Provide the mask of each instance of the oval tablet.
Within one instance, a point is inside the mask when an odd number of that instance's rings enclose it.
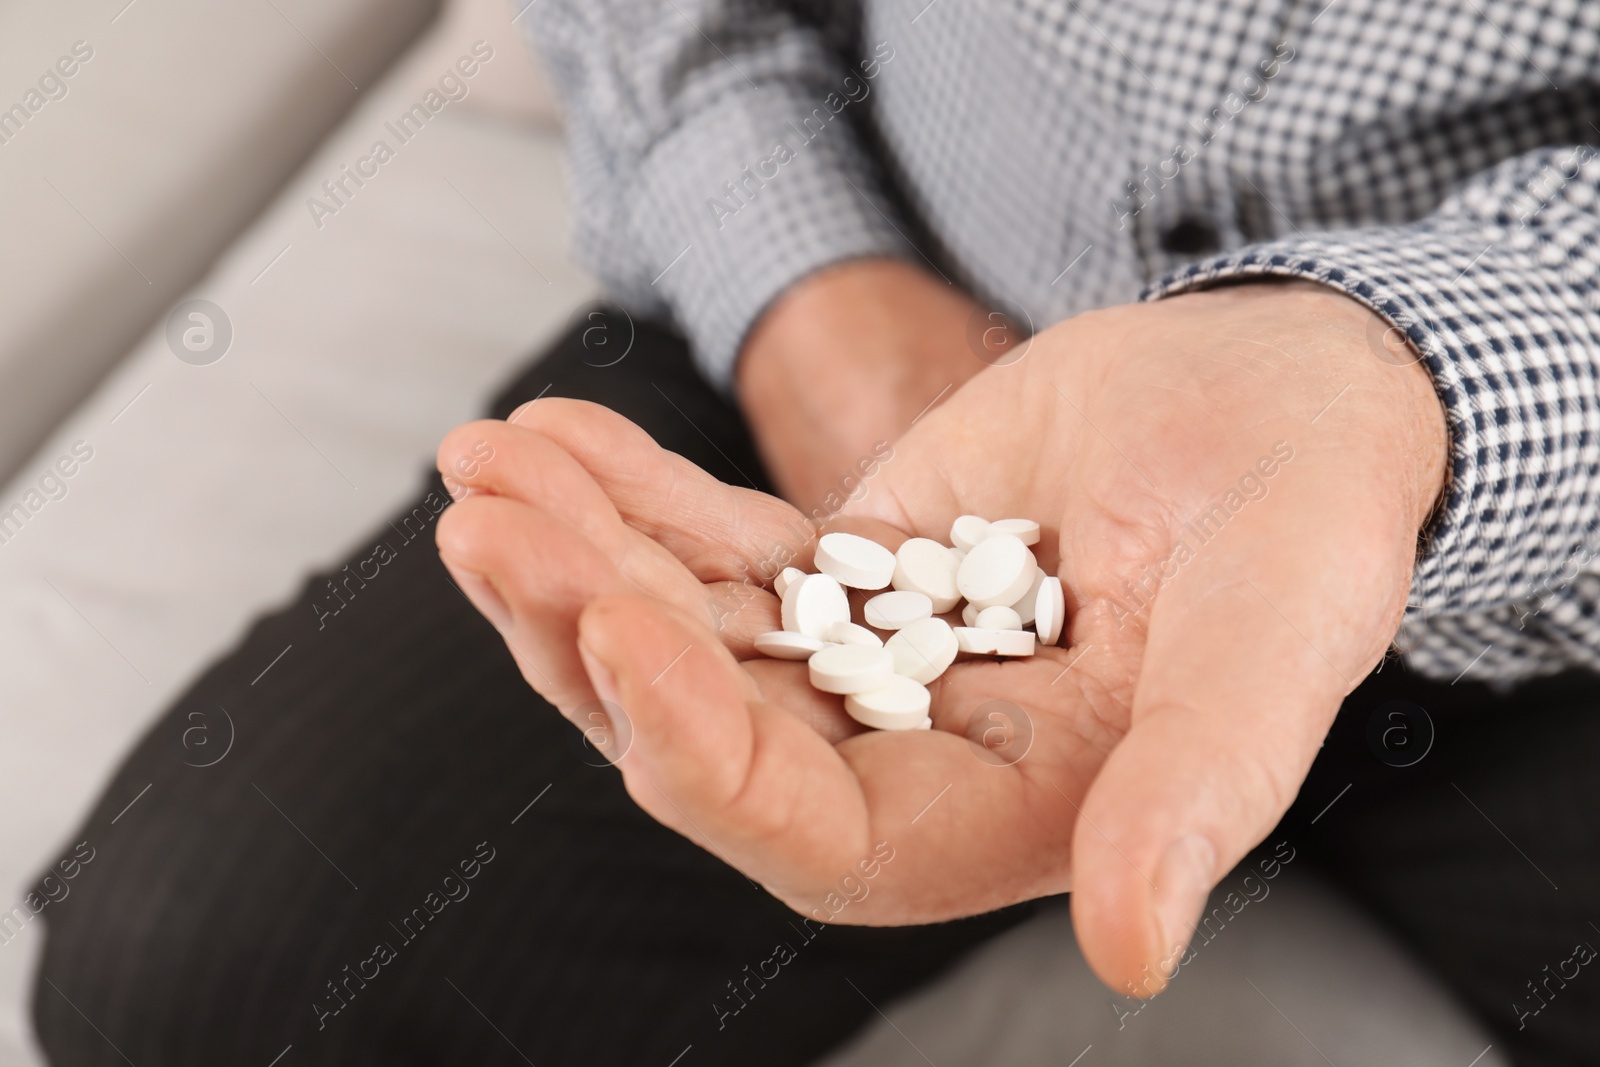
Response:
[[[970,627],[956,627],[953,631],[962,652],[986,655],[1011,656],[1032,656],[1035,652],[1035,633],[1023,630],[1011,630]]]
[[[1018,612],[1009,606],[997,605],[983,610],[977,613],[974,626],[978,628],[1005,630],[1022,630],[1023,623]]]
[[[881,730],[904,730],[921,728],[924,721],[932,722],[928,713],[931,706],[931,696],[924,686],[904,676],[894,676],[889,684],[877,689],[846,696],[845,709],[854,720],[864,725]]]
[[[864,645],[830,645],[811,656],[809,662],[809,673],[811,684],[820,691],[844,695],[864,692],[888,686],[895,675],[893,657],[887,650]]]
[[[953,663],[959,649],[953,629],[942,619],[930,618],[913,623],[890,636],[884,646],[893,658],[895,673],[899,674],[925,685],[934,681]]]
[[[1004,533],[1018,537],[1026,545],[1035,545],[1040,540],[1041,532],[1040,524],[1032,520],[1012,518],[995,521],[990,526],[990,535]]]
[[[952,610],[960,599],[955,580],[958,561],[949,548],[929,538],[911,538],[903,543],[895,554],[895,569],[891,580],[894,590],[922,593],[931,600],[933,614],[940,614]]]
[[[836,621],[829,627],[825,636],[826,642],[837,644],[856,644],[879,648],[883,647],[883,640],[871,630],[864,626],[849,621]]]
[[[781,617],[784,630],[803,634],[818,640],[825,640],[826,629],[836,621],[850,621],[850,608],[847,595],[836,580],[826,574],[808,574],[790,582],[782,599]]]
[[[1011,605],[1025,593],[1032,583],[1037,569],[1037,564],[1030,550],[1014,535],[998,534],[984,540],[970,550],[960,564],[957,574],[958,590],[964,598],[981,609],[998,605]]]
[[[985,518],[973,515],[964,515],[957,518],[951,526],[950,539],[954,547],[963,551],[969,551],[988,536],[990,524]]]
[[[975,605],[969,603],[964,605],[961,610],[961,617],[964,625],[970,627],[975,626],[980,609]]]
[[[863,607],[863,615],[868,625],[882,630],[898,630],[913,623],[929,617],[933,614],[933,604],[929,597],[919,592],[907,590],[882,593],[867,600]]]
[[[1064,591],[1060,578],[1049,575],[1040,586],[1035,603],[1035,628],[1040,641],[1046,645],[1054,645],[1059,641],[1064,627],[1065,613]]]
[[[882,545],[858,535],[837,532],[824,535],[820,538],[815,553],[815,563],[818,571],[832,577],[843,585],[864,590],[876,590],[885,588],[889,585],[895,570],[895,555]]]
[[[1035,618],[1036,601],[1039,588],[1047,576],[1042,567],[1036,567],[1035,579],[1029,589],[1011,606],[1018,614],[1024,626],[1032,624]]]
[[[762,633],[755,637],[753,643],[756,650],[767,656],[778,659],[798,661],[807,660],[815,653],[829,646],[827,642],[811,638],[803,634],[780,630]]]
[[[774,590],[781,599],[788,586],[795,580],[804,576],[805,572],[793,567],[785,567],[774,580]]]

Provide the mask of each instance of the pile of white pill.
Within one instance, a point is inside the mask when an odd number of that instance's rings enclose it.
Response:
[[[989,520],[966,514],[952,524],[949,547],[929,538],[910,538],[894,552],[867,538],[843,532],[821,536],[814,555],[818,574],[787,567],[774,582],[781,601],[782,630],[757,635],[755,650],[773,658],[808,661],[810,683],[820,691],[842,695],[847,713],[865,726],[887,730],[931,728],[929,686],[963,653],[1004,657],[1033,656],[1037,642],[1057,644],[1063,631],[1065,603],[1061,580],[1040,568],[1030,547],[1040,540],[1040,524],[1024,519]],[[848,588],[878,593],[864,602],[861,622],[852,620]],[[940,617],[958,611],[962,626]]]

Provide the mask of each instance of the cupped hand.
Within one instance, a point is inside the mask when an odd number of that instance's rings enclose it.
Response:
[[[504,423],[469,423],[441,445],[441,468],[460,473],[459,460],[487,440],[495,459],[474,466],[470,494],[440,519],[438,539],[447,566],[504,635],[527,680],[564,713],[591,721],[604,707],[610,746],[631,795],[646,810],[820,921],[884,924],[936,921],[1072,888],[1075,926],[1088,961],[1116,990],[1156,991],[1214,884],[1271,829],[1293,798],[1342,699],[1385,652],[1403,611],[1417,537],[1443,486],[1446,427],[1426,371],[1372,343],[1384,331],[1368,310],[1326,289],[1293,283],[1247,285],[1077,316],[1034,338],[1017,362],[984,371],[918,422],[830,528],[857,529],[891,545],[912,534],[943,539],[957,514],[1037,518],[1045,527],[1039,562],[1063,577],[1072,616],[1066,644],[1026,660],[958,662],[932,686],[934,731],[863,732],[806,682],[805,666],[756,657],[750,639],[777,624],[777,599],[757,583],[787,560],[807,565],[815,529],[782,500],[719,483],[601,407],[542,399]]]

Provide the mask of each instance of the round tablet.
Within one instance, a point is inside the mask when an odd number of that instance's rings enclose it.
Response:
[[[1037,564],[1030,550],[1015,535],[999,534],[984,540],[970,550],[959,566],[957,576],[958,590],[964,598],[981,609],[998,605],[1011,605],[1025,593],[1035,577]]]
[[[1032,585],[1011,607],[1017,612],[1024,626],[1032,624],[1035,618],[1036,601],[1039,588],[1047,576],[1043,568],[1036,567],[1036,573]]]
[[[1041,532],[1040,524],[1030,519],[1011,518],[996,521],[990,524],[990,535],[1005,533],[1018,537],[1026,545],[1035,545],[1040,540]]]
[[[933,613],[940,614],[952,610],[960,599],[955,580],[958,561],[949,548],[929,538],[911,538],[904,542],[895,554],[895,568],[891,584],[895,590],[918,592],[930,598]]]
[[[1058,577],[1048,576],[1040,586],[1035,603],[1035,628],[1040,641],[1046,645],[1056,645],[1062,634],[1066,615],[1063,585]]]
[[[836,621],[828,627],[825,637],[827,642],[837,644],[854,644],[882,648],[884,642],[871,629],[849,621]]]
[[[845,696],[845,709],[854,720],[864,725],[881,730],[903,730],[920,728],[923,722],[930,720],[929,711],[932,702],[929,692],[923,685],[903,676],[894,676],[887,685],[873,690]]]
[[[774,580],[774,591],[781,598],[789,585],[795,580],[804,576],[805,572],[793,567],[785,567]]]
[[[894,672],[925,685],[934,681],[953,663],[959,649],[953,629],[941,618],[929,618],[911,624],[890,636],[884,647],[893,656]]]
[[[957,627],[953,629],[960,651],[974,654],[1008,656],[1032,656],[1035,651],[1035,635],[1031,632],[1023,630],[992,629],[973,627]]]
[[[835,532],[820,537],[815,553],[815,563],[818,571],[832,577],[845,586],[867,590],[883,589],[889,585],[895,570],[895,555],[882,545],[858,535]]]
[[[931,730],[933,725],[931,716],[923,718],[925,719],[914,729],[927,730]]]
[[[977,619],[980,609],[975,605],[969,603],[964,605],[961,610],[961,616],[964,625],[971,627],[977,624]]]
[[[772,631],[757,635],[753,643],[756,650],[767,656],[778,659],[799,661],[808,659],[815,653],[829,646],[827,642],[815,639],[802,634],[785,631]]]
[[[809,662],[809,675],[812,686],[823,692],[846,695],[878,689],[890,684],[894,675],[894,657],[886,649],[862,645],[844,644],[828,646],[811,656]]]
[[[975,627],[1002,630],[1020,630],[1023,624],[1019,614],[1012,607],[997,605],[978,612],[975,621]]]
[[[818,640],[825,640],[826,629],[836,621],[850,621],[850,608],[847,595],[836,580],[826,574],[807,574],[790,583],[782,599],[781,617],[784,630],[803,634]]]
[[[922,593],[908,590],[882,593],[867,600],[863,607],[863,615],[868,625],[882,630],[897,630],[933,615],[933,604],[929,597]]]
[[[957,518],[951,526],[950,539],[954,547],[963,551],[969,551],[988,536],[990,524],[985,518],[973,515],[964,515]]]

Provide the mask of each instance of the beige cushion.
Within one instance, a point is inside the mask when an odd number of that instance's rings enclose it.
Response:
[[[32,2],[0,5],[0,108],[11,120],[0,127],[0,201],[6,205],[7,235],[0,249],[0,441],[0,478],[6,475],[152,323],[156,322],[277,189],[292,170],[437,10],[437,0],[275,0],[271,3],[218,3],[213,0],[136,0],[128,6]]]

